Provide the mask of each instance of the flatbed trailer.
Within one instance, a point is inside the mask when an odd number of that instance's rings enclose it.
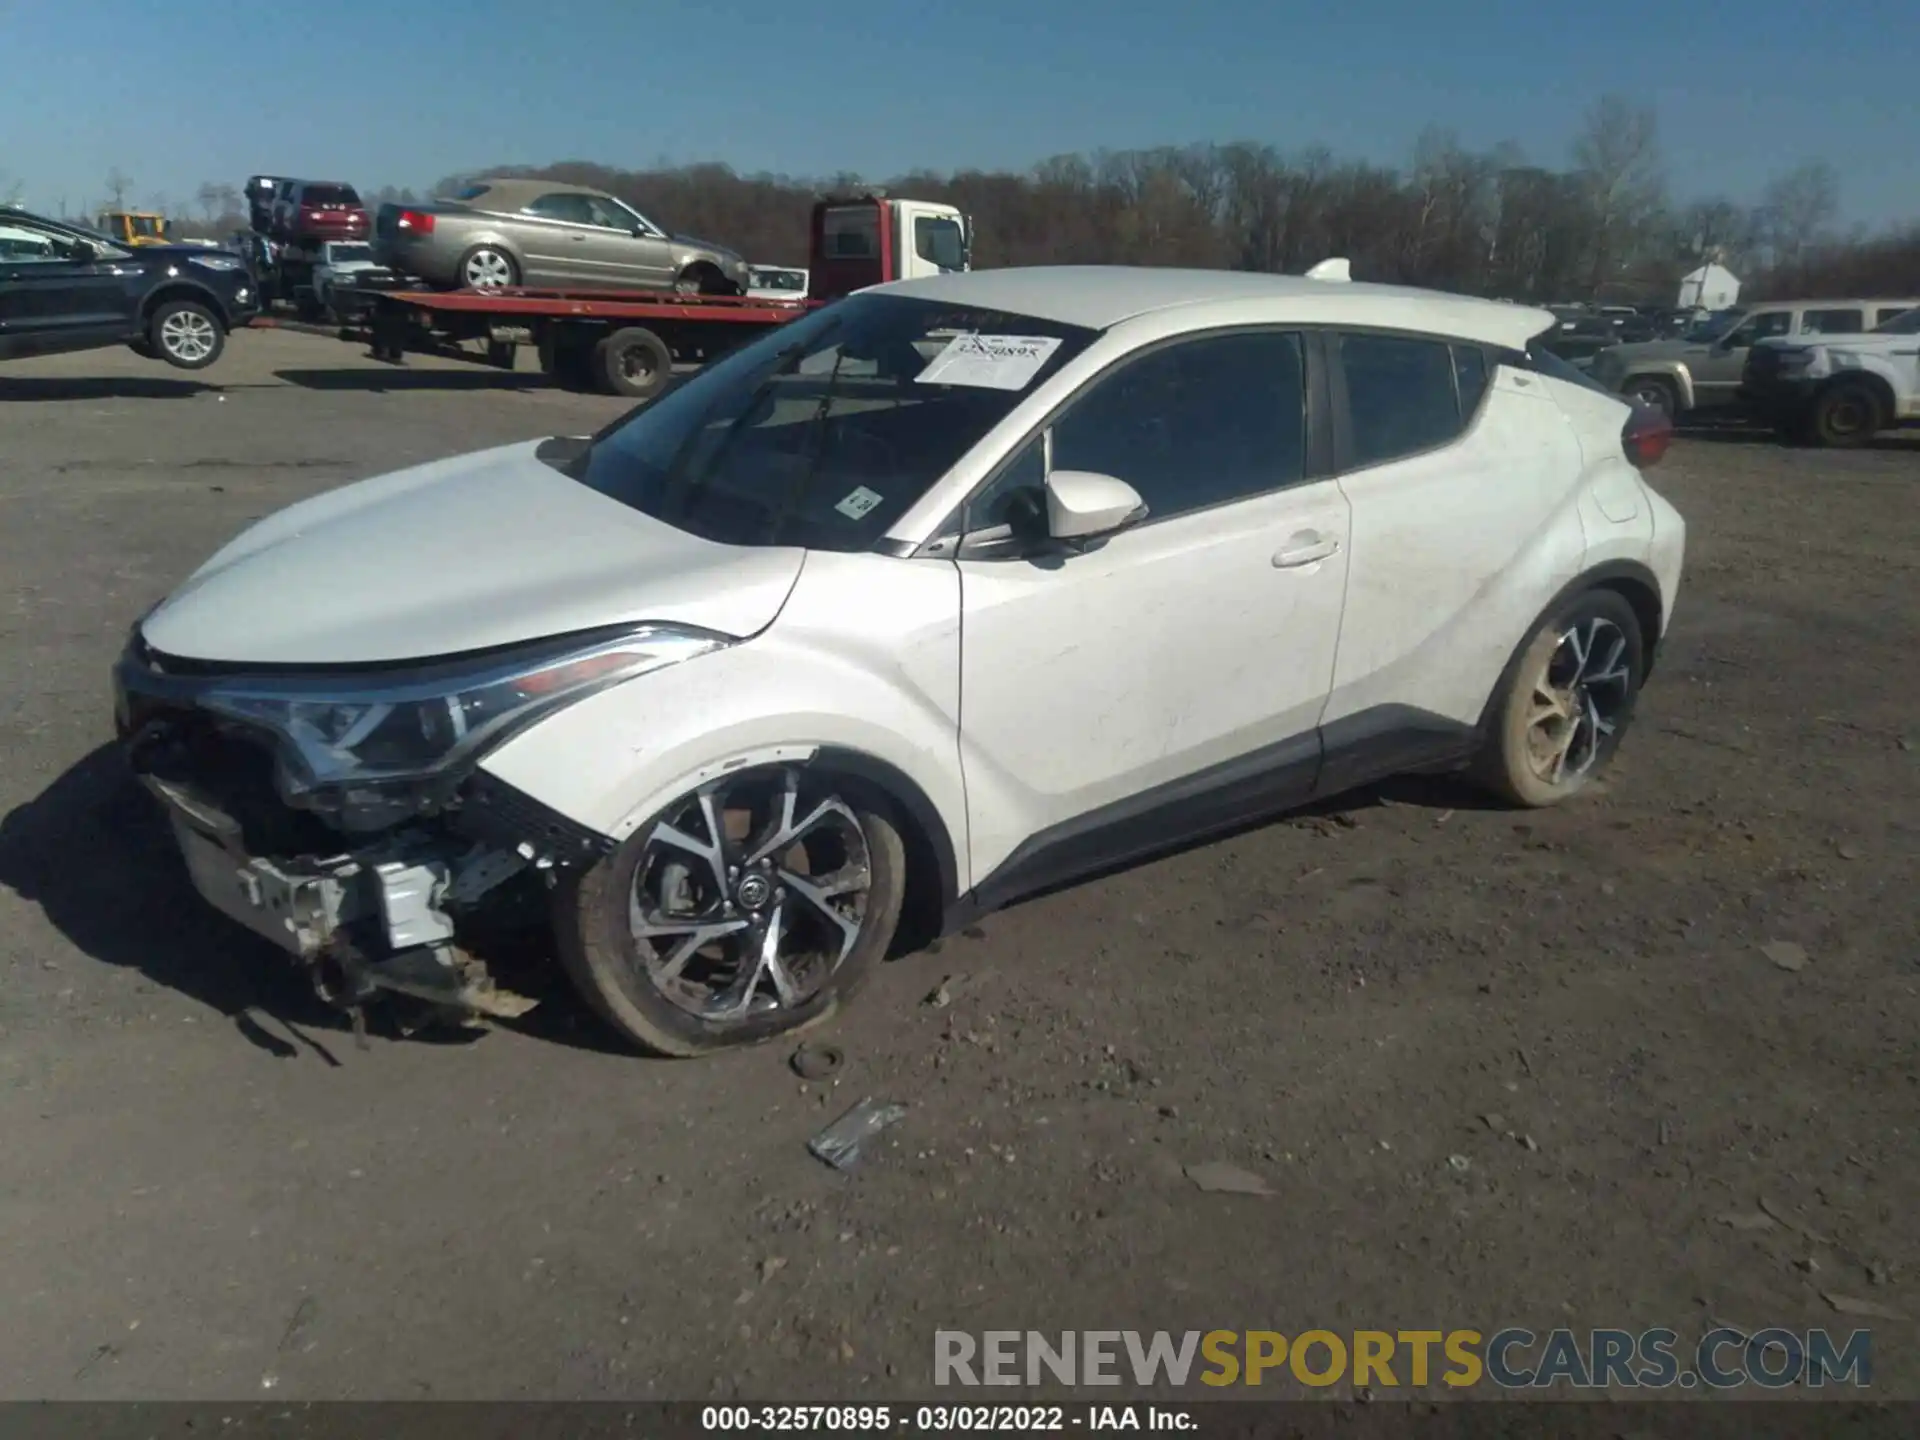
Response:
[[[567,387],[640,399],[653,399],[671,382],[674,364],[702,364],[819,307],[821,300],[776,301],[745,297],[683,295],[671,292],[541,290],[502,288],[482,291],[393,290],[371,294],[361,322],[375,359],[398,364],[410,353],[431,354],[513,369],[520,345],[536,347],[542,370]]]
[[[346,333],[367,336],[374,359],[399,364],[409,352],[434,354],[513,369],[519,345],[536,346],[542,369],[564,385],[647,401],[670,385],[675,364],[702,364],[857,289],[901,279],[967,269],[971,267],[972,222],[949,204],[895,198],[876,192],[823,197],[812,207],[809,295],[788,300],[749,296],[685,295],[676,292],[508,288],[438,291],[419,285],[359,293],[360,315]]]

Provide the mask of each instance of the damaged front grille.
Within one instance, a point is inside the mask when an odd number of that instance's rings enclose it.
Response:
[[[136,701],[131,707],[127,753],[133,772],[190,792],[235,822],[240,843],[249,854],[268,856],[300,856],[330,854],[340,850],[341,836],[317,814],[288,805],[276,783],[277,763],[272,736],[252,735],[191,708]]]

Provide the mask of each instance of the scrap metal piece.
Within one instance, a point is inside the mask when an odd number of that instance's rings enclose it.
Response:
[[[870,1097],[863,1100],[813,1137],[808,1143],[809,1152],[838,1171],[851,1171],[860,1161],[864,1143],[904,1117],[908,1108],[904,1104],[876,1101]]]
[[[516,1019],[537,1007],[539,1001],[498,987],[482,962],[444,945],[418,947],[364,966],[364,977],[372,986],[453,1009],[469,1011],[501,1019]]]

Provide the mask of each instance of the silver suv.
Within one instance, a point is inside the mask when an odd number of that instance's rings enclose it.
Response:
[[[1589,374],[1606,387],[1675,418],[1697,411],[1729,413],[1734,409],[1749,348],[1761,339],[1861,334],[1920,304],[1915,298],[1882,298],[1773,301],[1721,312],[1678,339],[1619,345],[1600,351],[1593,359]]]

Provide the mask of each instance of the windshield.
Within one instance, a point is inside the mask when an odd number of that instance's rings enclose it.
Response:
[[[582,483],[637,510],[713,542],[741,545],[792,545],[839,552],[869,550],[916,501],[1032,390],[1091,342],[1097,332],[1020,316],[877,294],[851,297],[776,330],[602,433],[575,471]]]
[[[1869,333],[1892,335],[1920,335],[1920,307],[1907,311],[1876,327]]]
[[[335,245],[328,247],[329,264],[337,265],[353,262],[367,261],[371,259],[371,247],[367,245]]]
[[[1748,313],[1743,310],[1728,310],[1711,315],[1690,329],[1683,338],[1693,343],[1711,343],[1732,329]]]
[[[148,216],[130,216],[128,222],[132,234],[148,238],[164,238],[164,224],[158,217]]]

